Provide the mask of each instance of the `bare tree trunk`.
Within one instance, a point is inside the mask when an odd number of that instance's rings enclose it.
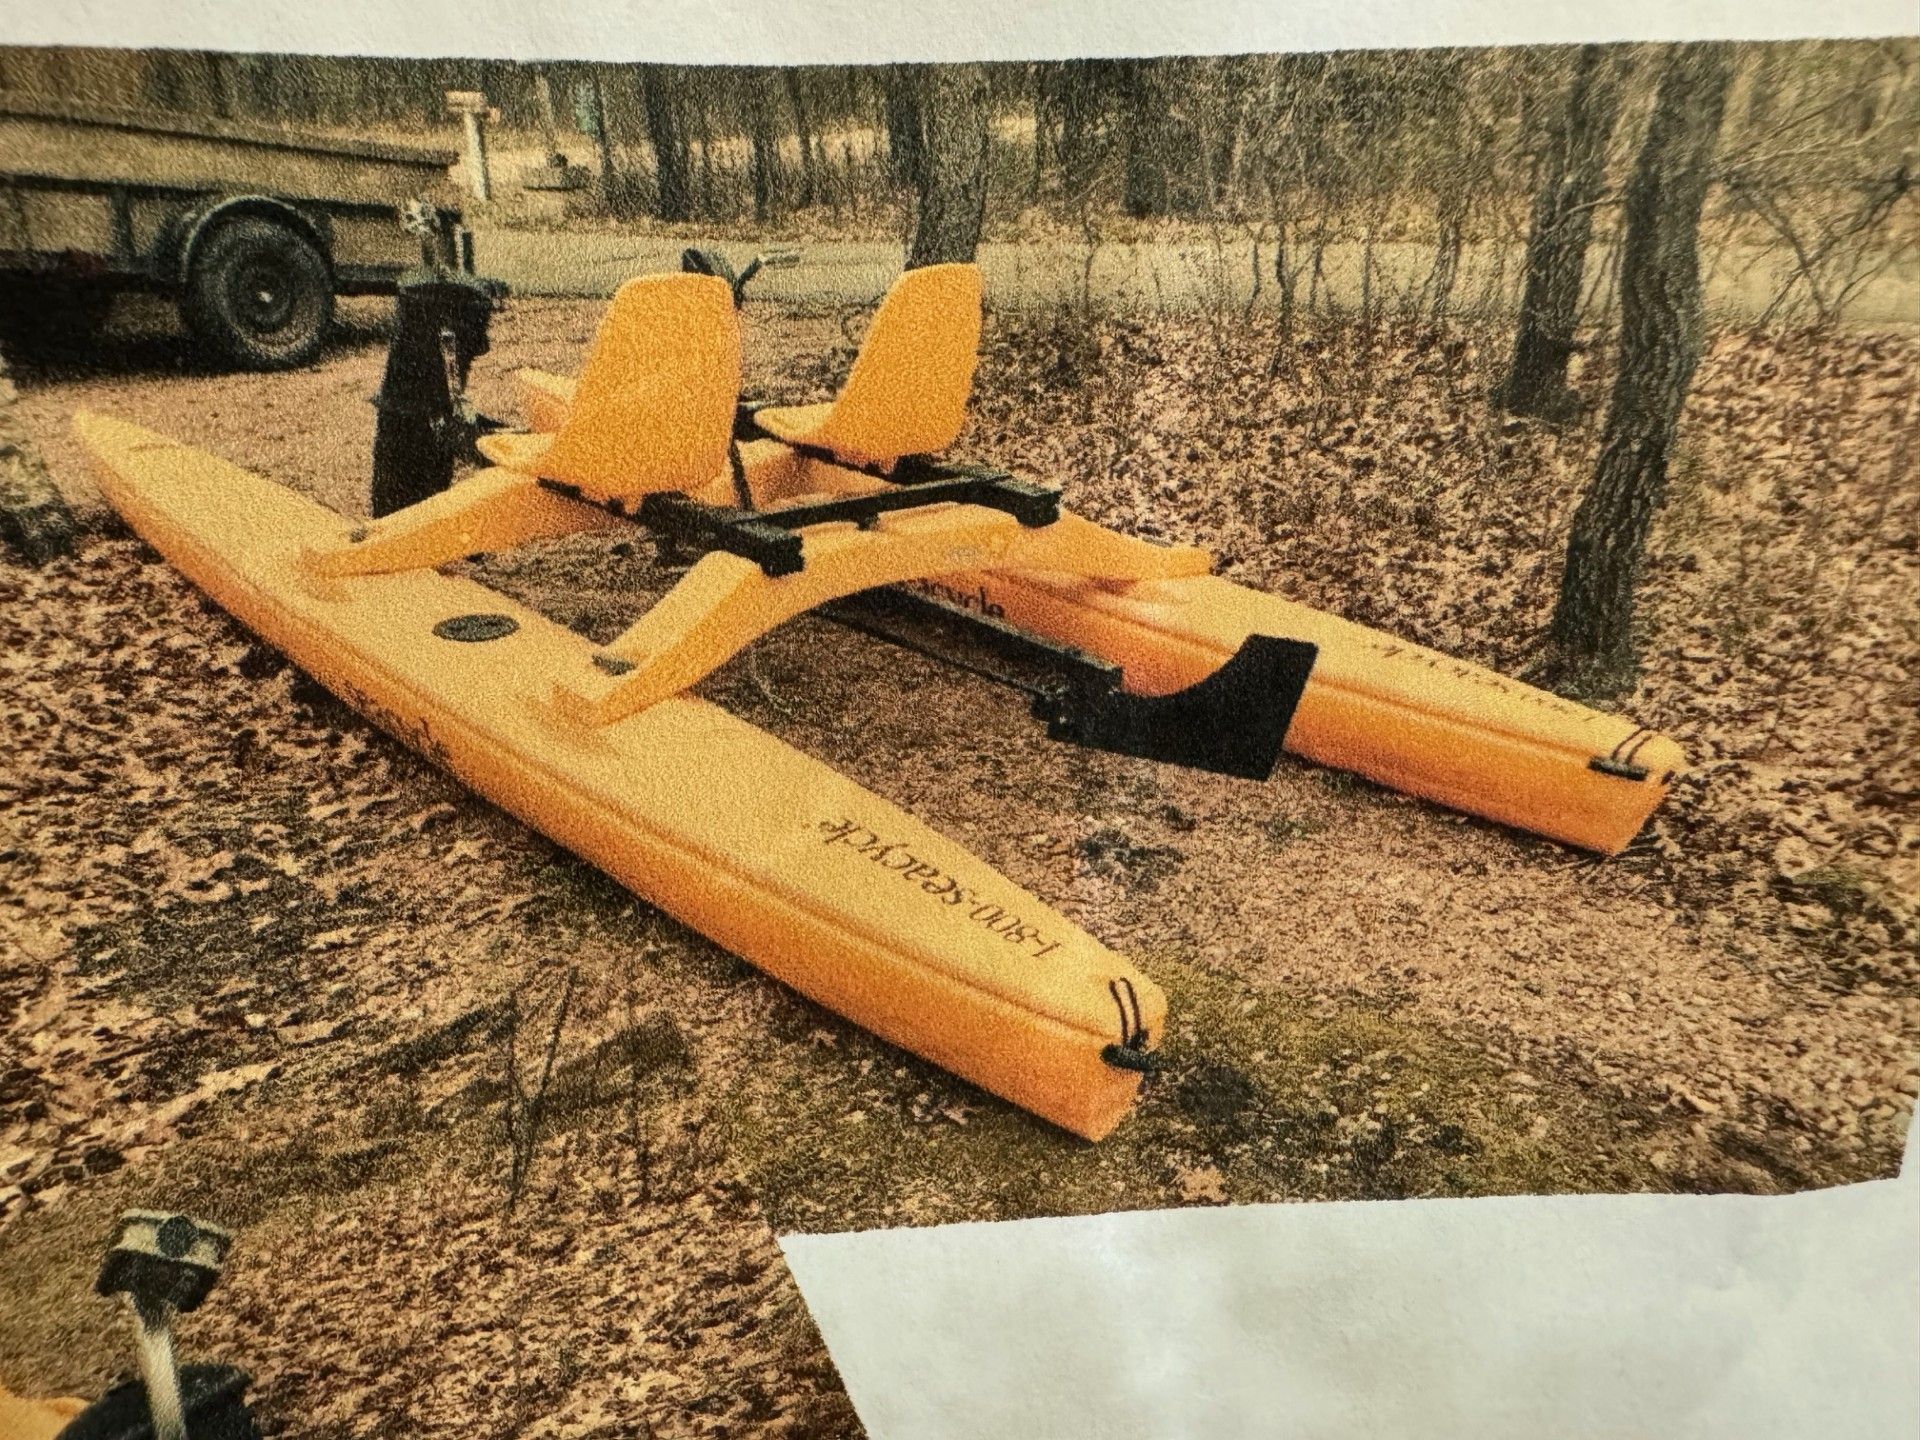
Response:
[[[685,101],[679,80],[669,65],[640,65],[646,124],[656,163],[657,215],[663,221],[685,221],[693,217],[692,167]]]
[[[611,136],[606,93],[600,70],[596,67],[590,73],[593,136],[598,163],[598,182],[601,204],[610,210],[624,203]]]
[[[1209,189],[1205,197],[1205,206],[1236,211],[1244,197],[1243,177],[1247,103],[1253,84],[1253,56],[1230,56],[1208,64],[1205,83],[1213,93],[1205,109],[1210,117],[1206,128],[1210,133],[1208,152]]]
[[[559,152],[557,119],[553,91],[553,80],[550,66],[535,66],[531,77],[545,156],[549,158]]]
[[[1568,362],[1574,348],[1594,206],[1603,192],[1608,146],[1620,107],[1621,67],[1601,45],[1588,45],[1578,53],[1564,107],[1549,132],[1542,182],[1533,207],[1519,320],[1507,378],[1494,401],[1511,412],[1558,420],[1571,417],[1578,404],[1567,385]]]
[[[1697,236],[1732,67],[1732,46],[1712,43],[1675,48],[1669,55],[1625,199],[1620,357],[1595,476],[1574,517],[1551,633],[1555,678],[1586,693],[1618,692],[1630,681],[1635,664],[1632,628],[1635,594],[1653,514],[1661,502],[1678,421],[1704,341]]]
[[[446,115],[445,89],[449,88],[442,61],[422,60],[416,64],[411,73],[413,95],[418,121],[429,126],[445,123]],[[285,56],[260,56],[262,87],[269,98],[268,103],[276,114],[284,110],[284,96],[287,90]]]
[[[786,68],[783,73],[785,89],[794,114],[800,162],[800,188],[796,203],[802,208],[808,208],[820,203],[822,196],[819,168],[821,142],[817,140],[813,124],[812,111],[799,68]]]
[[[232,116],[238,119],[258,119],[261,111],[260,82],[260,57],[249,55],[229,55],[223,71],[228,89]],[[404,112],[404,100],[397,103],[390,97],[382,118],[393,118]],[[390,70],[384,73],[390,87],[395,84],[394,72]]]
[[[1174,61],[1141,60],[1127,63],[1124,73],[1125,160],[1123,186],[1123,206],[1128,215],[1138,218],[1162,216],[1170,213],[1171,116],[1169,111],[1171,88],[1165,68]]]
[[[214,112],[218,117],[227,119],[240,118],[243,109],[236,77],[236,65],[233,57],[216,52],[210,52],[205,55],[208,78],[208,85]]]
[[[1059,113],[1059,138],[1057,154],[1063,196],[1071,206],[1084,204],[1092,195],[1099,179],[1101,155],[1096,141],[1103,122],[1108,96],[1117,74],[1116,62],[1099,60],[1072,60],[1060,64],[1056,85],[1056,102]]]
[[[915,227],[906,262],[909,268],[941,263],[974,261],[983,224],[988,180],[988,89],[986,71],[977,63],[924,67],[917,78],[920,143]]]
[[[1057,67],[1045,62],[1036,62],[1030,66],[1030,92],[1034,123],[1032,157],[1027,203],[1037,204],[1043,193],[1048,139],[1055,107],[1049,77]]]
[[[702,83],[692,88],[691,105],[694,118],[693,142],[698,154],[697,181],[692,194],[693,210],[703,218],[712,219],[720,213],[714,177],[714,139],[712,127],[711,85]]]
[[[921,166],[926,119],[924,112],[925,92],[937,82],[931,67],[894,64],[886,67],[882,73],[885,126],[888,144],[888,166],[894,183],[916,187],[921,184]]]
[[[1474,188],[1466,184],[1442,185],[1436,201],[1436,237],[1433,263],[1421,290],[1429,318],[1436,326],[1442,322],[1451,306],[1453,293],[1457,283],[1471,205],[1478,196]]]
[[[745,71],[742,76],[751,146],[749,170],[755,221],[765,223],[777,217],[783,207],[783,182],[779,151],[780,131],[778,123],[779,82],[772,71]]]
[[[1293,341],[1298,270],[1290,261],[1290,220],[1281,217],[1276,223],[1276,248],[1274,260],[1274,275],[1279,291],[1279,328],[1282,343],[1290,346]]]
[[[1230,121],[1223,175],[1224,185],[1223,200],[1237,211],[1245,205],[1248,188],[1245,181],[1248,121],[1246,96],[1238,94],[1235,98]]]

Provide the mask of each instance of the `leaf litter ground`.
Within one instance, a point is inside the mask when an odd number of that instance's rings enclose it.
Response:
[[[1920,343],[1899,335],[1721,334],[1705,359],[1647,568],[1641,688],[1620,703],[1682,742],[1695,770],[1625,856],[1601,861],[1291,761],[1262,787],[1049,745],[1013,697],[810,620],[795,621],[709,680],[702,692],[906,805],[1139,961],[1171,994],[1170,1072],[1102,1146],[1066,1138],[795,997],[460,789],[284,666],[102,513],[65,423],[84,404],[169,431],[352,512],[362,510],[380,362],[378,321],[360,319],[318,367],[290,376],[196,374],[165,335],[125,335],[85,366],[24,372],[22,408],[57,475],[101,531],[78,557],[39,573],[0,569],[6,729],[0,999],[0,1285],[17,1320],[0,1337],[0,1383],[92,1393],[125,1361],[115,1315],[86,1292],[112,1214],[134,1202],[190,1207],[239,1228],[232,1278],[188,1329],[189,1347],[244,1360],[274,1429],[297,1434],[854,1434],[858,1429],[774,1246],[772,1233],[1197,1203],[1576,1190],[1787,1190],[1890,1173],[1916,1089],[1920,507],[1898,454]],[[1285,341],[1267,320],[1090,318],[1066,313],[991,323],[976,415],[960,449],[1066,485],[1075,506],[1122,529],[1209,545],[1231,575],[1519,674],[1535,661],[1566,527],[1599,440],[1594,419],[1555,431],[1488,410],[1500,340],[1468,329],[1330,326]],[[645,540],[592,538],[477,563],[475,574],[599,640],[614,634],[663,584]],[[754,311],[749,382],[768,397],[822,398],[852,355],[860,314]],[[513,365],[572,369],[598,313],[590,302],[515,303],[499,322],[477,398],[508,413]]]

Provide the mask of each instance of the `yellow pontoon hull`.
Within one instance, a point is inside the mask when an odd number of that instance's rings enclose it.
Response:
[[[1662,801],[1685,758],[1672,741],[1620,716],[1603,713],[1466,662],[1291,601],[1210,575],[1158,580],[1128,587],[1040,573],[961,572],[921,587],[940,597],[1123,666],[1127,690],[1144,695],[1168,695],[1214,674],[1254,633],[1310,642],[1320,650],[1286,736],[1284,748],[1308,760],[1355,772],[1393,788],[1548,837],[1608,854],[1623,850]],[[761,442],[743,448],[756,495],[874,488],[886,481]],[[568,412],[573,383],[565,377],[525,369],[518,374],[524,414],[535,431],[557,429]]]
[[[143,537],[236,617],[348,703],[491,800],[678,918],[826,1007],[1041,1116],[1092,1140],[1107,1134],[1134,1101],[1140,1074],[1102,1059],[1109,1046],[1159,1042],[1166,1002],[1152,982],[1051,908],[894,805],[757,728],[701,700],[676,697],[597,728],[570,722],[549,703],[553,690],[593,674],[591,645],[562,627],[474,582],[429,571],[339,579],[317,577],[302,557],[341,543],[352,523],[280,485],[130,424],[83,412],[74,421],[108,499]]]

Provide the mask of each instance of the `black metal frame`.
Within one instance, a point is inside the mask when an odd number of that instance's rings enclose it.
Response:
[[[1220,670],[1187,689],[1160,697],[1126,692],[1121,666],[897,585],[863,592],[817,608],[824,617],[1027,693],[1050,738],[1090,748],[1255,780],[1269,778],[1318,653],[1311,643],[1261,635],[1250,636]],[[603,508],[639,523],[679,554],[725,552],[749,559],[774,579],[805,570],[802,528],[849,521],[867,529],[881,514],[941,503],[964,503],[1000,510],[1029,528],[1052,524],[1059,518],[1059,491],[1015,479],[1006,471],[912,456],[884,474],[892,489],[768,510],[707,505],[676,491],[647,495],[633,508],[608,500]],[[918,642],[883,623],[904,618],[1030,670],[1028,680],[964,660],[951,649]],[[542,486],[577,500],[584,498],[576,485],[542,479]]]
[[[1041,638],[999,620],[911,590],[891,586],[838,600],[816,612],[835,622],[1029,694],[1035,718],[1045,723],[1050,740],[1253,780],[1267,780],[1273,769],[1319,651],[1309,642],[1262,635],[1251,635],[1218,671],[1186,689],[1164,696],[1144,696],[1125,691],[1123,668],[1078,649]],[[968,661],[950,648],[955,641],[1027,670],[1027,678]],[[903,620],[913,626],[931,628],[942,643],[926,643],[886,623]]]
[[[503,427],[499,422],[478,413],[464,397],[472,361],[489,350],[489,326],[496,296],[486,283],[458,272],[415,270],[397,287],[393,331],[380,390],[372,400],[378,412],[373,451],[372,514],[380,518],[447,489],[459,463],[485,463],[475,446],[478,436]]]

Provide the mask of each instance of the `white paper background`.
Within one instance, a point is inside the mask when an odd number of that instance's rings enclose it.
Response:
[[[1903,1178],[1793,1196],[1581,1196],[1313,1204],[1171,1211],[786,1238],[782,1247],[873,1440],[952,1440],[980,1436],[1138,1440],[1341,1440],[1388,1436],[1443,1440],[1605,1440],[1658,1436],[1689,1440],[1911,1440],[1920,1435],[1920,1177]]]
[[[1909,1145],[1908,1178],[1789,1198],[1623,1196],[1244,1207],[786,1239],[789,1259],[874,1440],[943,1437],[1543,1437],[1913,1437],[1920,1434],[1920,1193]],[[3,0],[0,41],[351,53],[785,63],[1085,56],[1599,40],[1896,35],[1920,29],[1915,0],[1726,0],[1672,4],[1619,0],[1179,4],[1161,0],[975,0],[935,7],[842,0],[665,4],[610,0],[215,3],[209,0],[73,0],[58,6]]]

